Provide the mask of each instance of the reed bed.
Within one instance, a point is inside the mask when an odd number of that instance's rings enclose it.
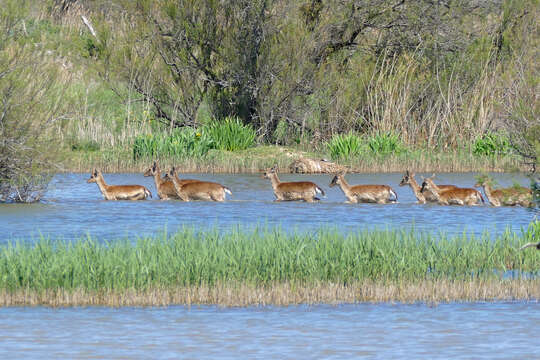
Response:
[[[90,237],[75,242],[57,241],[42,239],[35,244],[11,243],[0,248],[0,302],[2,306],[39,304],[56,306],[97,305],[121,306],[126,305],[214,304],[227,306],[272,304],[281,305],[301,303],[331,303],[373,301],[425,302],[507,300],[511,299],[540,300],[540,251],[518,251],[520,246],[540,235],[540,223],[536,222],[520,235],[508,232],[495,238],[486,234],[479,238],[465,235],[451,237],[397,230],[363,231],[347,234],[324,228],[314,232],[286,232],[278,228],[246,229],[239,227],[223,233],[215,229],[198,231],[193,228],[184,228],[174,234],[128,241],[102,242]]]
[[[423,153],[419,151],[411,154],[390,155],[384,156],[372,155],[340,160],[336,163],[349,167],[351,172],[366,173],[401,172],[412,169],[418,172],[483,172],[529,171],[517,156],[488,156],[482,157],[460,152],[453,152],[439,153],[427,151]],[[279,172],[289,172],[289,165],[299,157],[308,157],[316,159],[324,158],[325,154],[307,153],[276,147],[263,147],[239,152],[218,151],[214,150],[204,157],[160,157],[160,162],[167,166],[174,165],[181,172],[222,173],[257,173],[277,163]],[[68,172],[88,172],[90,167],[96,167],[105,172],[142,172],[156,159],[144,158],[134,160],[130,151],[112,151],[82,152],[69,155],[62,170]]]

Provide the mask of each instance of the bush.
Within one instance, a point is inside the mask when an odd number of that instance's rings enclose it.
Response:
[[[509,139],[505,135],[494,133],[488,133],[479,138],[474,142],[473,149],[473,154],[480,156],[488,156],[503,155],[511,153],[512,148],[511,147]]]
[[[190,157],[200,157],[205,155],[210,149],[214,148],[213,142],[211,138],[203,132],[190,128],[183,128],[181,129],[176,129],[169,135],[160,134],[156,135],[151,134],[139,136],[135,139],[133,146],[133,156],[135,160],[142,157],[152,158],[161,156]]]
[[[405,148],[397,135],[389,132],[390,133],[380,133],[373,136],[368,139],[368,146],[371,151],[375,154],[383,155],[394,154],[399,154],[405,151]]]
[[[251,125],[244,125],[238,117],[227,117],[223,122],[215,122],[203,128],[202,132],[207,134],[212,141],[216,149],[232,151],[240,150],[244,150],[254,145],[256,133]]]
[[[72,151],[79,151],[94,152],[100,150],[100,144],[95,141],[91,140],[82,140],[80,141],[76,141],[72,143],[71,148]]]
[[[55,64],[51,63],[42,49],[31,41],[23,28],[27,10],[19,1],[7,0],[0,7],[0,202],[38,202],[47,186],[49,180],[56,169],[54,165],[58,148],[56,120],[62,118],[62,92],[65,87],[60,83]]]
[[[328,151],[332,159],[343,159],[352,157],[357,156],[361,153],[363,148],[363,144],[361,138],[350,131],[348,134],[340,134],[334,135],[331,139],[326,145]]]

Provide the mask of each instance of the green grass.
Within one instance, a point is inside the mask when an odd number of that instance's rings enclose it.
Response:
[[[244,125],[238,117],[228,117],[221,121],[216,121],[203,127],[201,131],[207,134],[213,140],[214,149],[231,151],[246,150],[254,145],[256,136],[256,132],[251,125]]]
[[[135,160],[140,158],[153,159],[159,157],[201,157],[208,153],[210,149],[214,148],[214,141],[205,132],[190,128],[175,129],[170,135],[162,134],[155,134],[141,135],[135,138],[133,146],[133,157]]]
[[[508,232],[498,238],[485,235],[480,238],[461,236],[438,238],[428,234],[419,234],[413,231],[362,231],[345,236],[332,229],[321,229],[315,233],[303,232],[289,233],[276,228],[259,228],[252,231],[238,227],[224,234],[215,229],[199,231],[193,228],[185,228],[170,236],[142,238],[133,243],[127,240],[104,243],[90,237],[74,242],[55,241],[43,239],[34,244],[15,243],[0,247],[0,291],[65,289],[83,289],[88,291],[201,286],[211,286],[222,283],[235,282],[264,286],[279,283],[320,284],[329,282],[345,284],[365,280],[381,283],[412,282],[427,280],[448,280],[501,279],[504,272],[510,270],[518,277],[522,274],[538,275],[540,267],[540,252],[516,250],[524,243],[540,235],[540,222],[535,222],[521,235]]]
[[[345,159],[358,156],[364,151],[364,145],[362,139],[357,135],[351,132],[345,134],[340,134],[334,135],[326,145],[327,150],[330,156],[334,160]]]

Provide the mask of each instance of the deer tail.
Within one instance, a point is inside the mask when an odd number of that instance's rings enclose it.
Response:
[[[318,192],[322,194],[324,196],[326,196],[324,190],[318,186],[316,184],[315,190],[316,188],[316,192]]]
[[[396,192],[391,188],[390,187],[390,191],[391,195],[393,195],[395,199],[395,203],[396,202],[398,201],[398,197]]]

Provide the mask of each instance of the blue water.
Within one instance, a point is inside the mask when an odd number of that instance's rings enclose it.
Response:
[[[0,308],[0,358],[5,359],[247,359],[355,359],[359,358],[380,359],[539,359],[538,330],[540,326],[540,303],[503,302],[499,303],[454,303],[435,306],[395,304],[322,305],[310,306],[229,308],[208,306],[188,308],[181,306],[162,308],[102,308],[98,307],[54,309],[44,308]]]
[[[503,232],[507,228],[519,232],[538,216],[538,211],[520,207],[460,206],[418,205],[410,187],[398,187],[402,173],[384,174],[351,174],[346,177],[351,184],[389,184],[398,193],[399,203],[387,205],[369,204],[344,204],[345,198],[339,187],[329,188],[331,175],[281,175],[282,181],[310,180],[316,183],[326,191],[327,196],[318,203],[289,202],[275,203],[270,182],[259,175],[233,174],[185,174],[186,177],[219,182],[231,188],[233,193],[226,203],[165,201],[158,200],[153,180],[140,174],[104,174],[106,181],[110,184],[142,184],[149,188],[155,197],[148,201],[131,202],[127,201],[104,201],[96,184],[86,184],[89,174],[62,174],[55,176],[41,204],[0,204],[0,243],[12,240],[34,241],[43,235],[56,239],[77,239],[90,234],[100,239],[107,240],[156,234],[165,231],[172,232],[185,225],[199,228],[213,226],[226,229],[238,224],[248,227],[258,225],[272,226],[278,225],[286,229],[311,230],[327,224],[345,232],[366,229],[404,228],[437,233],[442,232],[453,234],[464,232],[479,235],[486,231],[494,234]],[[437,180],[441,183],[450,183],[465,187],[474,185],[474,174],[470,173],[438,174]],[[525,176],[517,174],[492,174],[501,186],[510,186],[516,181],[526,186],[529,180]]]
[[[437,306],[396,304],[367,304],[232,308],[171,306],[166,308],[112,308],[98,307],[53,309],[42,307],[0,308],[0,359],[83,359],[87,358],[128,359],[349,359],[357,358],[384,359],[539,359],[538,330],[540,326],[540,304],[536,302],[506,302],[482,303],[442,304]],[[390,184],[398,194],[399,203],[390,205],[344,204],[345,198],[339,189],[327,187],[332,177],[325,175],[281,175],[282,180],[311,180],[324,188],[328,195],[319,203],[275,203],[270,183],[256,175],[224,175],[190,174],[185,176],[219,182],[231,188],[234,195],[225,203],[162,201],[155,199],[138,202],[103,201],[96,184],[86,184],[87,174],[63,174],[55,176],[41,204],[0,205],[0,244],[15,239],[31,242],[42,236],[73,240],[89,234],[105,240],[158,234],[166,228],[169,233],[184,225],[200,228],[215,226],[225,230],[239,224],[246,227],[279,225],[286,230],[312,230],[326,224],[345,232],[369,228],[414,228],[420,231],[480,234],[486,231],[499,234],[507,228],[518,232],[538,216],[537,211],[518,207],[495,208],[487,205],[472,207],[418,205],[409,187],[398,187],[402,174],[353,174],[346,176],[351,184]],[[138,174],[104,174],[109,184],[143,184],[156,194],[153,180]],[[474,174],[454,174],[438,174],[438,182],[470,187],[474,183]],[[527,186],[529,180],[520,174],[493,174],[501,185],[510,186],[515,181]]]

